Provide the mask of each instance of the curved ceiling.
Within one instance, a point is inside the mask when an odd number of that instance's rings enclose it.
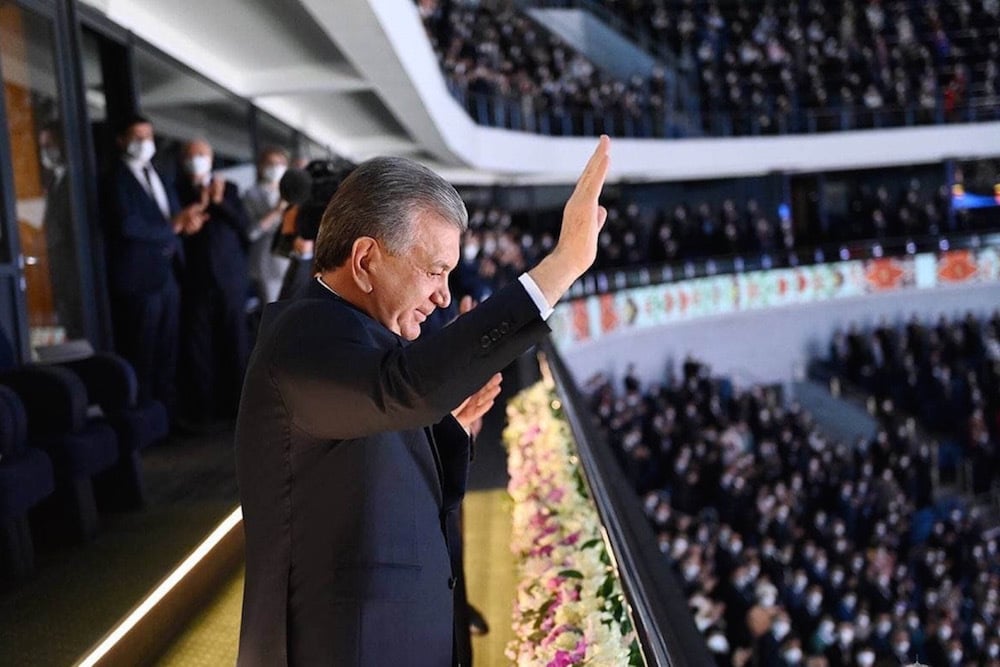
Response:
[[[571,182],[592,148],[593,138],[549,137],[476,126],[449,94],[413,0],[85,0],[81,1],[213,81],[241,96],[339,154],[356,161],[380,154],[406,155],[419,159],[455,182]],[[768,138],[657,140],[616,140],[612,177],[638,179],[702,178],[759,173],[775,170],[810,171],[937,161],[949,157],[982,157],[1000,155],[1000,123],[975,124]],[[182,95],[165,82],[163,95]]]

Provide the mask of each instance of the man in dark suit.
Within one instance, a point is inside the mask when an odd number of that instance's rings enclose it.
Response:
[[[428,170],[407,159],[379,158],[360,165],[340,186],[324,214],[316,244],[316,279],[299,298],[268,305],[248,368],[236,432],[237,472],[243,506],[247,560],[239,665],[468,665],[466,658],[455,650],[454,595],[458,583],[451,556],[458,537],[449,527],[463,497],[469,462],[468,426],[487,411],[499,391],[499,371],[549,332],[544,320],[557,300],[594,261],[598,233],[607,215],[597,201],[608,167],[609,139],[603,137],[565,208],[559,245],[532,270],[441,330],[419,338],[421,324],[434,309],[449,306],[448,273],[458,264],[460,235],[467,225],[467,213],[454,188]]]
[[[140,399],[155,398],[163,402],[172,418],[176,400],[175,380],[177,360],[179,314],[179,274],[183,265],[183,250],[179,235],[196,233],[207,217],[200,203],[181,209],[172,185],[164,182],[150,162],[155,152],[152,123],[137,115],[126,119],[116,138],[123,157],[114,164],[106,182],[103,203],[109,284],[116,349],[135,369],[139,385]]]
[[[246,303],[249,295],[249,278],[247,262],[248,237],[246,231],[250,225],[236,185],[212,173],[213,151],[207,141],[199,139],[188,142],[183,148],[181,168],[186,177],[178,181],[177,190],[181,205],[202,205],[209,218],[197,232],[184,237],[185,271],[181,287],[182,299],[181,322],[181,363],[182,413],[189,427],[204,428],[217,419],[229,420],[235,416],[249,349]]]
[[[42,166],[45,170],[45,206],[43,218],[43,230],[45,235],[49,277],[58,325],[64,328],[68,339],[81,338],[85,335],[83,323],[83,307],[80,296],[79,276],[70,199],[69,182],[65,160],[65,150],[60,121],[56,120],[46,124],[39,133],[38,143]]]

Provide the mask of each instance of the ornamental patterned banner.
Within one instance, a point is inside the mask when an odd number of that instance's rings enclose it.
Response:
[[[558,305],[549,320],[555,342],[562,349],[625,330],[635,330],[682,322],[707,316],[818,302],[911,289],[927,289],[946,285],[1000,282],[1000,250],[991,247],[978,250],[955,250],[938,254],[928,253],[899,257],[849,261],[693,279],[680,282],[633,288],[612,293],[581,298]]]

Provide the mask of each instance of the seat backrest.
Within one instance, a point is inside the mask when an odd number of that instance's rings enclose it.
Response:
[[[12,369],[17,367],[19,363],[12,344],[5,328],[0,325],[0,372]]]
[[[23,405],[15,392],[5,386],[0,385],[0,457],[7,458],[21,452],[26,447],[27,433],[27,417]]]

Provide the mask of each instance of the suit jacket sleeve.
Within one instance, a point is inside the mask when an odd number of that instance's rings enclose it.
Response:
[[[125,239],[131,240],[159,242],[172,240],[174,235],[171,223],[163,218],[152,199],[145,203],[141,197],[148,197],[130,172],[120,167],[115,173],[111,181],[108,199],[113,211],[113,218],[117,226],[113,231]],[[168,188],[168,198],[173,209],[177,198],[171,197]],[[151,222],[150,212],[154,209],[156,213]]]
[[[419,428],[437,423],[486,381],[550,332],[521,283],[515,281],[473,310],[437,332],[423,336],[408,346],[376,340],[376,335],[392,336],[373,321],[363,322],[366,315],[347,306],[337,305],[338,317],[293,317],[281,326],[271,366],[273,378],[296,427],[317,438],[344,439],[364,437],[381,431]],[[313,299],[302,307],[329,307],[329,303]]]
[[[245,250],[249,242],[247,231],[251,224],[245,208],[239,196],[238,190],[235,184],[227,181],[225,185],[225,192],[222,200],[219,204],[213,203],[208,206],[209,219],[215,218],[230,226],[236,232]]]

